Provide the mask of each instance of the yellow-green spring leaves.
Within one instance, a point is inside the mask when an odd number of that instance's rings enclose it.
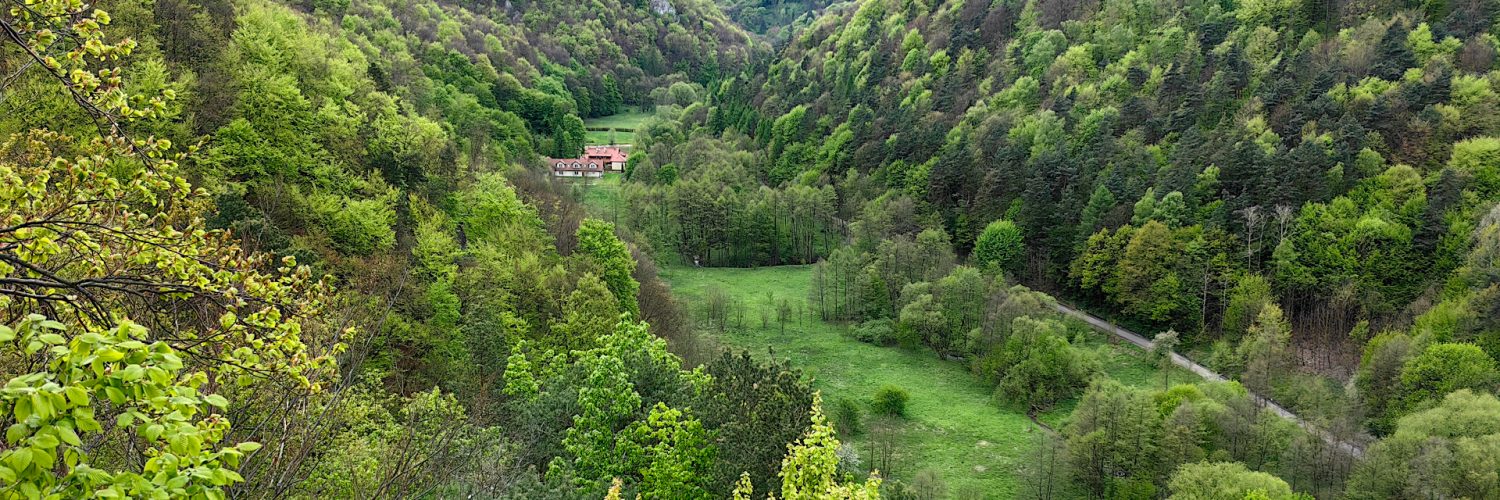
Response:
[[[146,328],[125,320],[112,329],[68,332],[61,323],[32,314],[14,326],[0,326],[0,342],[4,355],[31,362],[38,370],[14,376],[0,388],[0,409],[12,424],[5,430],[5,450],[0,453],[0,499],[20,498],[135,497],[172,497],[223,498],[222,488],[243,480],[234,470],[244,455],[260,448],[255,442],[215,449],[229,429],[228,420],[212,412],[229,404],[225,397],[199,391],[208,378],[201,372],[184,373],[182,360],[166,342],[149,342]],[[91,458],[85,451],[85,440],[116,439],[133,435],[144,446],[142,469],[110,471],[91,466]],[[107,428],[97,420],[105,412],[114,417],[114,426]]]

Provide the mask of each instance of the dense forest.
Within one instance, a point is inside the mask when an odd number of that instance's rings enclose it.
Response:
[[[719,0],[718,3],[734,21],[748,30],[766,35],[769,40],[776,42],[787,40],[794,33],[817,17],[821,10],[836,2],[832,0]]]
[[[1269,499],[1500,498],[1500,4],[1490,1],[760,0],[415,0],[0,0],[0,379],[0,498],[848,498],[1084,498]],[[743,338],[791,336],[823,332],[869,352],[908,352],[931,370],[953,369],[985,397],[979,421],[1014,416],[1028,434],[1014,447],[971,454],[1008,454],[1004,491],[943,486],[932,451],[891,444],[928,425],[912,416],[929,387],[888,387],[855,395],[840,370],[911,370],[888,365],[808,366],[806,344],[747,352]],[[588,204],[596,180],[556,178],[543,159],[577,157],[592,140],[584,121],[618,116],[642,109],[623,173],[598,176],[615,205],[607,214]],[[745,279],[738,290],[691,289],[687,271],[793,269],[796,286]],[[1117,324],[1150,339],[1122,356],[1107,337]]]
[[[863,340],[932,350],[995,384],[998,398],[1038,409],[1083,392],[1069,425],[1060,430],[1059,456],[1089,459],[1057,470],[1049,485],[1083,484],[1088,496],[1135,497],[1174,489],[1177,464],[1224,458],[1282,476],[1303,492],[1359,498],[1494,496],[1495,418],[1436,424],[1456,413],[1479,415],[1495,404],[1500,328],[1492,319],[1498,157],[1495,4],[1488,2],[1248,2],[873,1],[831,8],[772,57],[705,88],[701,102],[667,111],[639,132],[626,186],[626,224],[651,237],[655,256],[709,266],[759,266],[819,260],[809,302],[825,318],[849,324]],[[1219,389],[1185,387],[1151,395],[1089,381],[1087,352],[1068,352],[1066,328],[1045,326],[1016,306],[1017,283],[1055,294],[1157,337],[1166,351],[1178,350],[1311,420],[1334,442],[1372,443],[1361,456],[1345,456],[1278,431],[1228,425],[1220,413],[1237,408]],[[828,192],[826,203],[797,203],[814,221],[788,225],[848,244],[816,248],[811,260],[792,250],[799,239],[767,222],[799,220],[767,200],[811,191]],[[1153,432],[1199,435],[1185,450],[1145,446]],[[1151,430],[1144,417],[1117,420],[1151,408],[1168,428]],[[1216,401],[1215,409],[1180,410],[1180,401]]]

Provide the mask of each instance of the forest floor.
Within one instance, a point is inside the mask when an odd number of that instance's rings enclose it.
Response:
[[[655,113],[642,107],[629,107],[624,112],[613,115],[583,120],[586,131],[586,140],[589,145],[603,145],[628,144],[632,142],[635,130]]]
[[[707,328],[705,334],[727,347],[749,350],[753,355],[789,359],[794,367],[803,371],[823,394],[826,409],[831,410],[841,397],[866,402],[881,386],[898,385],[911,393],[907,419],[853,438],[840,437],[853,445],[866,465],[883,449],[892,450],[893,464],[881,467],[884,476],[908,480],[924,469],[934,471],[947,485],[949,494],[967,497],[971,491],[989,498],[1013,498],[1019,494],[1021,469],[1033,450],[1039,446],[1045,432],[1018,410],[995,405],[990,387],[975,378],[962,363],[940,360],[931,351],[878,346],[860,342],[845,334],[845,327],[816,319],[804,306],[810,281],[811,266],[789,266],[748,269],[665,266],[661,274],[694,317],[702,319],[702,308],[697,306],[710,289],[717,288],[745,307],[742,324],[723,329]],[[1099,350],[1107,374],[1127,384],[1159,388],[1163,377],[1146,359],[1144,352],[1100,334],[1090,340]],[[1053,428],[1060,426],[1076,403],[1070,401],[1038,417]],[[794,304],[794,313],[784,328],[776,321],[771,302],[785,299]],[[1190,373],[1175,369],[1170,375],[1173,383],[1197,380]],[[866,428],[878,429],[868,417]]]

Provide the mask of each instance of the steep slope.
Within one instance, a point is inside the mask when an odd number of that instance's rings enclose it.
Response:
[[[539,154],[575,154],[583,141],[581,116],[640,99],[658,84],[705,80],[745,59],[751,43],[707,2],[533,3],[506,8],[442,2],[109,1],[101,5],[45,0],[0,9],[0,221],[0,339],[8,346],[0,361],[10,431],[0,488],[24,496],[276,497],[319,498],[379,497],[600,498],[610,491],[629,497],[725,497],[738,488],[777,493],[783,479],[850,491],[872,491],[878,483],[848,484],[825,459],[839,447],[810,387],[795,368],[691,348],[667,290],[606,222],[585,219],[534,167]],[[602,29],[610,17],[630,22]]]
[[[886,193],[912,199],[921,215],[934,217],[965,252],[988,221],[1009,217],[1023,229],[1030,256],[1016,271],[1033,283],[1051,283],[1124,310],[1139,321],[1186,331],[1219,330],[1238,276],[1263,275],[1302,329],[1333,350],[1358,321],[1399,326],[1405,309],[1458,264],[1475,223],[1494,193],[1488,182],[1490,141],[1470,139],[1500,132],[1490,69],[1494,60],[1493,10],[1480,2],[1433,4],[1424,11],[1403,11],[1387,4],[1249,3],[1232,8],[1213,2],[1186,3],[1179,8],[1137,3],[989,2],[975,0],[932,3],[876,1],[829,14],[799,35],[777,58],[714,90],[708,107],[687,116],[684,133],[701,124],[712,135],[731,129],[752,136],[750,174],[773,186],[787,183],[835,186],[841,193],[841,218],[857,220],[866,202]],[[1144,238],[1142,252],[1120,254],[1130,242]],[[1319,362],[1346,366],[1350,358],[1334,355]],[[1320,248],[1337,248],[1345,260],[1331,260]]]

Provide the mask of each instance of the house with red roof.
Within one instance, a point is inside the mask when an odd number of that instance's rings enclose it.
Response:
[[[578,158],[564,159],[549,159],[548,162],[552,169],[554,176],[567,177],[599,177],[608,172],[623,172],[628,155],[617,146],[587,146],[582,156]]]

